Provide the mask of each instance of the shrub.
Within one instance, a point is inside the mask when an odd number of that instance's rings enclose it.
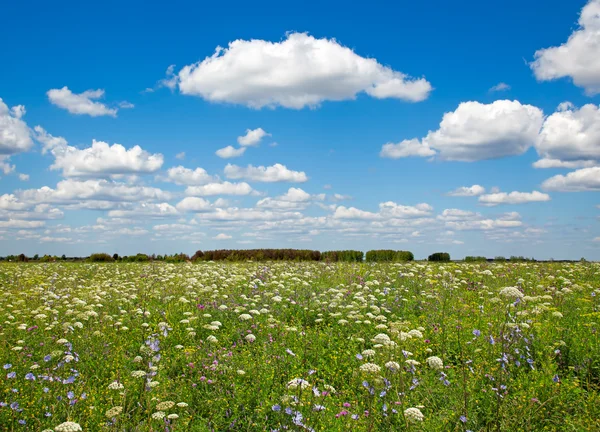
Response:
[[[114,261],[113,257],[106,253],[94,253],[89,256],[88,261],[93,262],[112,262]]]
[[[466,256],[464,260],[466,262],[487,262],[487,258],[482,256]]]
[[[321,253],[321,260],[331,262],[362,262],[365,254],[361,251],[349,250],[342,250],[340,251],[328,251]]]
[[[432,254],[428,256],[428,261],[437,262],[449,262],[450,260],[450,255],[449,253],[441,252],[437,252]]]
[[[398,262],[413,261],[414,257],[413,253],[409,251],[380,250],[371,250],[366,253],[366,262]]]

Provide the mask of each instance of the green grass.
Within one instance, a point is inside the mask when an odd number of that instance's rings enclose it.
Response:
[[[52,430],[65,421],[77,422],[84,431],[224,431],[314,430],[319,431],[553,431],[600,431],[600,265],[593,263],[561,264],[416,263],[398,264],[254,263],[230,264],[209,262],[197,264],[59,264],[0,264],[0,361],[11,368],[0,369],[0,420],[3,430]],[[404,413],[409,408],[418,408],[424,419],[413,422]],[[443,369],[433,369],[426,360],[434,355],[443,361]],[[109,418],[105,413],[113,407],[122,407],[122,413]],[[133,371],[145,371],[146,377],[132,377]],[[116,380],[123,389],[108,388]]]

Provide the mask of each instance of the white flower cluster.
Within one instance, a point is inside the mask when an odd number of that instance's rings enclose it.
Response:
[[[443,362],[439,357],[435,356],[431,356],[426,359],[426,361],[430,368],[434,369],[435,370],[440,370],[444,368]]]
[[[424,416],[420,410],[421,409],[415,408],[409,408],[404,411],[404,414],[406,418],[409,423],[414,423],[421,422],[424,420]]]

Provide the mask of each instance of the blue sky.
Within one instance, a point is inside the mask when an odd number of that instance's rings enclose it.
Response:
[[[487,2],[405,2],[360,4],[305,2],[298,6],[277,2],[214,4],[127,2],[81,3],[14,2],[6,6],[0,89],[0,253],[85,255],[96,251],[127,253],[193,253],[196,249],[283,247],[321,249],[409,249],[419,258],[443,249],[457,258],[467,255],[523,255],[545,258],[600,259],[600,95],[600,1],[509,1],[500,5]]]

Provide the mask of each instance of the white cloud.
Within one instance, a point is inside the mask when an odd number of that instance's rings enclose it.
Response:
[[[127,209],[110,210],[107,215],[112,218],[138,218],[142,217],[155,218],[165,218],[177,216],[179,213],[175,207],[167,203],[142,203],[133,208]]]
[[[0,220],[0,228],[6,228],[27,229],[31,229],[40,228],[45,226],[45,222],[41,221],[32,221],[22,220],[11,219],[7,220]]]
[[[479,213],[472,212],[459,209],[445,209],[441,214],[437,216],[437,219],[443,222],[445,227],[452,230],[465,231],[488,231],[501,229],[514,228],[522,226],[519,213],[515,212],[506,213],[495,219],[486,218]]]
[[[83,181],[72,179],[68,179],[59,182],[55,189],[45,186],[38,189],[31,189],[17,192],[18,198],[24,201],[34,203],[79,204],[83,201],[131,202],[146,201],[167,200],[171,198],[170,194],[157,188],[141,186],[133,186],[114,182],[102,179],[98,180],[87,180]]]
[[[28,181],[30,178],[31,177],[27,174],[21,173],[19,175],[19,179],[22,181]]]
[[[600,93],[600,57],[598,48],[600,44],[600,0],[592,0],[582,9],[579,21],[579,28],[573,32],[565,43],[559,46],[539,50],[535,52],[535,59],[530,65],[538,81],[545,81],[568,77],[572,79],[575,85],[584,88],[588,95],[594,95]]]
[[[95,100],[103,97],[105,92],[101,89],[95,90],[88,90],[78,94],[73,93],[66,86],[61,89],[51,89],[46,93],[51,103],[70,112],[71,114],[82,115],[89,115],[93,117],[102,116],[111,116],[116,117],[117,109],[109,108],[105,105]]]
[[[243,155],[244,154],[246,149],[245,147],[237,148],[237,149],[234,147],[230,145],[223,148],[217,150],[215,153],[218,157],[226,159],[231,158],[239,157]]]
[[[535,202],[541,202],[550,201],[550,195],[536,191],[528,192],[522,192],[514,191],[509,193],[503,192],[481,195],[479,198],[479,202],[488,206],[494,206],[502,204],[519,204]]]
[[[180,152],[175,155],[175,158],[181,160],[185,159],[186,153],[184,152]]]
[[[390,201],[379,204],[379,206],[381,215],[386,218],[403,218],[424,217],[430,215],[433,210],[433,207],[426,203],[421,203],[414,206],[410,206],[400,205],[391,201]]]
[[[449,196],[462,197],[472,197],[481,195],[485,193],[485,188],[477,184],[469,187],[460,187],[448,193]]]
[[[180,185],[194,186],[199,185],[203,185],[215,181],[215,177],[208,174],[207,171],[199,167],[194,170],[180,166],[174,167],[167,170],[167,175],[162,180]]]
[[[338,206],[333,215],[334,219],[353,219],[374,220],[380,218],[379,214],[366,211],[362,210],[352,207]]]
[[[135,105],[134,104],[127,101],[121,101],[123,102],[119,102],[119,107],[123,109],[131,109],[135,107]]]
[[[27,125],[22,119],[26,109],[21,105],[16,106],[9,109],[0,97],[0,156],[5,156],[27,151],[33,146],[30,131]]]
[[[325,198],[325,194],[312,195],[299,188],[289,188],[289,190],[283,195],[273,198],[268,197],[258,201],[257,207],[262,208],[268,208],[278,210],[291,210],[296,209],[301,210],[307,208],[310,203],[316,201],[323,201]]]
[[[240,196],[253,194],[257,194],[247,182],[232,183],[226,181],[221,183],[211,183],[201,186],[191,186],[186,189],[185,193],[189,196],[203,196],[226,195],[236,195]]]
[[[80,149],[68,145],[66,140],[61,137],[55,137],[49,134],[39,126],[35,126],[36,137],[43,145],[43,150],[51,152],[56,159],[50,168],[54,170],[62,170],[62,175],[66,177],[101,177],[109,175],[136,174],[146,174],[158,171],[163,163],[163,154],[150,154],[137,145],[127,150],[122,144],[109,145],[105,142],[93,140],[91,147]]]
[[[404,140],[397,144],[389,143],[383,145],[380,154],[381,157],[395,159],[409,157],[423,157],[434,156],[437,152],[430,148],[428,144],[417,139],[411,139],[409,140]]]
[[[489,89],[490,92],[495,92],[506,91],[511,89],[511,86],[503,82],[501,82]]]
[[[185,212],[203,212],[210,211],[212,208],[210,202],[202,198],[196,197],[186,197],[177,204],[176,207],[179,210]]]
[[[249,164],[246,168],[230,164],[225,167],[224,172],[227,177],[231,179],[243,179],[260,182],[305,182],[309,179],[304,172],[290,170],[284,165],[278,163],[268,167],[262,166],[255,167]]]
[[[238,144],[242,146],[255,146],[259,144],[263,138],[267,136],[271,136],[271,134],[266,132],[262,128],[258,128],[253,130],[247,129],[246,134],[237,138]]]
[[[574,168],[597,163],[600,159],[600,107],[593,104],[587,104],[577,110],[571,103],[563,103],[559,109],[545,120],[535,145],[537,152],[543,159],[533,165],[538,168],[551,167],[559,167]]]
[[[406,140],[397,145],[387,144],[382,148],[381,156],[388,157],[423,156],[431,156],[434,150],[438,151],[437,157],[442,160],[463,161],[469,162],[523,154],[535,141],[543,120],[543,112],[539,108],[529,105],[523,105],[518,101],[498,100],[489,104],[485,104],[470,101],[461,103],[455,111],[444,114],[438,130],[429,132],[426,137],[421,140],[419,145],[419,140]]]
[[[569,192],[592,191],[600,191],[600,167],[592,167],[590,168],[585,168],[571,172],[566,175],[557,175],[546,180],[542,184],[542,189],[550,191]]]
[[[4,175],[8,175],[14,172],[16,168],[15,165],[11,165],[9,161],[9,156],[4,155],[0,155],[0,170]]]
[[[249,208],[243,208],[232,207],[228,208],[216,208],[211,212],[196,214],[196,219],[200,221],[236,222],[252,222],[263,221],[286,220],[299,219],[303,217],[303,214],[299,212],[275,212],[268,210]]]
[[[216,240],[227,240],[232,238],[233,237],[224,233],[221,233],[212,238]]]
[[[213,55],[200,62],[186,66],[178,74],[179,88],[182,93],[199,96],[209,101],[240,104],[255,108],[282,106],[288,108],[300,109],[307,106],[314,107],[327,100],[336,101],[354,99],[358,93],[365,92],[374,98],[396,98],[414,102],[425,100],[432,89],[431,84],[423,78],[415,79],[381,64],[374,59],[359,56],[350,49],[341,45],[334,39],[317,39],[305,33],[289,33],[282,42],[272,42],[261,40],[238,40],[231,42],[227,48],[218,47]]]
[[[548,168],[565,168],[572,169],[592,167],[600,165],[600,162],[593,160],[562,161],[557,159],[551,159],[543,158],[533,163],[532,166],[535,168],[543,169]]]

